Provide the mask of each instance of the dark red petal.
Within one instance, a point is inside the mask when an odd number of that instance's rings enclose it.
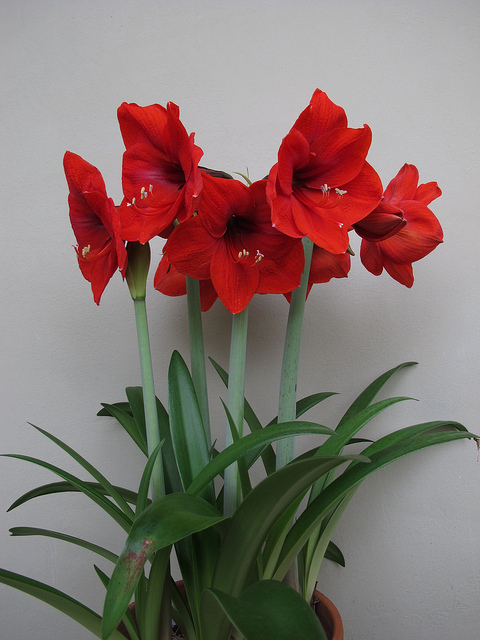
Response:
[[[173,162],[177,163],[181,166],[184,175],[188,178],[192,170],[192,156],[196,157],[194,165],[197,166],[203,152],[200,148],[194,145],[194,134],[188,135],[187,132],[178,117],[178,107],[176,112],[172,108],[173,103],[168,103],[167,110],[167,123],[162,135],[162,147],[167,155]]]
[[[410,264],[397,264],[389,261],[385,261],[385,269],[390,276],[397,281],[402,284],[409,288],[411,288],[413,284],[414,280],[412,265]]]
[[[334,128],[345,128],[347,125],[347,118],[343,109],[331,101],[325,92],[316,89],[307,108],[301,113],[294,125],[294,128],[300,131],[310,143],[327,131]]]
[[[157,235],[163,233],[165,229],[170,229],[176,215],[175,203],[165,202],[163,205],[163,209],[158,206],[155,210],[141,209],[131,205],[125,199],[118,209],[120,217],[122,239],[129,241],[138,241],[144,244]]]
[[[210,278],[210,263],[213,253],[218,241],[210,235],[202,224],[199,215],[190,219],[176,227],[169,237],[164,247],[164,251],[169,261],[173,263],[179,272],[199,280]]]
[[[379,243],[372,243],[362,239],[360,253],[361,262],[368,271],[377,276],[381,274],[383,270],[383,258]]]
[[[404,200],[413,200],[417,189],[419,175],[417,168],[413,165],[405,164],[394,178],[390,182],[385,190],[384,194],[386,203],[397,204]]]
[[[372,213],[353,225],[354,229],[359,236],[371,242],[375,242],[384,240],[396,234],[400,229],[406,225],[406,221],[403,217],[402,211],[397,207],[384,203],[380,203]]]
[[[329,281],[333,278],[340,278],[347,277],[350,269],[351,261],[349,253],[339,254],[333,254],[317,246],[314,246],[309,277],[310,284],[319,283],[325,283]]]
[[[423,204],[427,205],[435,199],[442,195],[442,191],[441,190],[436,182],[432,182],[428,183],[419,185],[416,191],[413,199],[418,201]]]
[[[122,184],[125,197],[131,202],[134,198],[138,200],[137,205],[147,207],[150,201],[156,202],[166,199],[175,200],[177,192],[185,183],[185,175],[179,164],[175,164],[164,152],[151,145],[139,144],[131,146],[123,155]],[[154,187],[150,194],[150,185]]]
[[[381,249],[386,259],[397,264],[411,263],[421,259],[436,248],[443,240],[443,234],[441,226],[434,214],[423,204],[411,201],[404,201],[402,205],[404,210],[404,216],[407,222],[405,227],[392,237],[380,243]]]
[[[201,310],[203,313],[209,310],[217,299],[218,295],[213,285],[212,281],[210,279],[206,280],[200,280],[199,284],[200,288]]]
[[[339,200],[337,206],[331,210],[333,215],[346,226],[350,227],[356,222],[362,219],[372,211],[373,211],[380,202],[382,197],[382,186],[381,181],[377,173],[369,163],[365,162],[359,174],[352,180],[348,183],[340,186],[340,191],[347,191]]]
[[[295,196],[286,197],[281,195],[276,197],[271,201],[272,219],[272,223],[278,230],[287,235],[294,238],[302,238],[307,234],[300,230],[295,221],[293,213],[293,203],[295,200]]]
[[[311,157],[307,166],[295,171],[294,180],[302,183],[311,188],[321,189],[325,184],[329,187],[338,187],[346,184],[352,180],[358,175],[362,168],[371,143],[371,132],[369,126],[365,125],[363,129],[334,129],[325,133],[310,146]]]
[[[161,260],[157,269],[154,280],[154,285],[155,289],[164,294],[170,296],[181,296],[186,294],[186,276],[178,272],[173,264],[169,262],[165,254]],[[209,310],[218,297],[210,279],[199,281],[200,290],[201,310],[204,312]]]
[[[295,223],[303,236],[307,236],[317,245],[333,253],[343,253],[347,250],[349,242],[348,235],[349,226],[335,220],[333,216],[332,210],[317,208],[313,209],[304,205],[296,198],[291,198],[292,211]]]
[[[67,151],[64,156],[63,164],[66,177],[70,192],[79,197],[83,197],[83,191],[86,189],[103,193],[105,197],[107,196],[104,181],[100,172],[97,168],[86,161],[80,156],[71,152]]]
[[[180,296],[186,294],[186,277],[178,272],[174,265],[168,261],[167,256],[163,255],[161,260],[157,268],[154,278],[154,288],[158,291],[169,296]]]
[[[302,242],[296,239],[291,246],[290,250],[281,257],[274,259],[263,259],[258,263],[259,275],[259,283],[257,288],[257,292],[262,294],[267,293],[279,294],[291,291],[299,286],[304,267],[304,255]]]
[[[235,262],[231,259],[226,243],[219,241],[212,256],[211,269],[211,279],[219,298],[227,309],[232,313],[236,314],[244,310],[255,293],[259,282],[259,269],[255,266],[250,266],[244,261]]]
[[[126,149],[137,143],[151,144],[161,149],[163,132],[167,121],[167,111],[163,106],[156,104],[144,107],[142,107],[134,103],[123,103],[119,108],[117,113],[121,131]]]
[[[278,162],[276,166],[276,187],[277,195],[280,191],[283,195],[289,196],[292,192],[292,184],[295,172],[307,166],[311,158],[310,147],[305,137],[296,129],[292,129],[283,140],[278,153]]]

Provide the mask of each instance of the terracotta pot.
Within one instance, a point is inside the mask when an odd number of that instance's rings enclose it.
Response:
[[[311,602],[312,606],[324,629],[327,636],[328,640],[344,640],[344,635],[342,619],[335,605],[323,594],[315,589]],[[124,634],[126,638],[130,638],[122,621],[117,628],[120,632]],[[183,596],[186,600],[185,588],[184,590],[183,581],[178,581],[177,585]],[[129,607],[135,615],[135,606],[132,602]]]
[[[315,589],[312,599],[312,605],[326,633],[328,640],[344,640],[344,633],[342,619],[335,605],[324,595]]]

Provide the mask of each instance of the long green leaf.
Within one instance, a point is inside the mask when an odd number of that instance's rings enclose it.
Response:
[[[311,533],[309,537],[305,557],[305,593],[313,590],[320,568],[323,557],[327,557],[327,551],[332,544],[330,539],[344,511],[357,488],[354,488],[339,502],[332,512],[324,521],[318,533]],[[366,448],[361,454],[368,456],[400,442],[438,428],[446,427],[445,421],[434,421],[408,427],[398,430],[383,437]],[[448,426],[459,431],[467,431],[464,426],[456,422],[449,422]]]
[[[73,536],[50,530],[32,527],[15,527],[10,529],[10,533],[13,537],[26,536],[32,536],[36,535],[49,537],[68,542],[87,549],[109,560],[115,564],[118,560],[118,556],[103,547]]]
[[[190,486],[194,479],[203,468],[209,463],[210,457],[200,410],[196,396],[192,379],[187,366],[178,352],[173,351],[168,374],[169,388],[169,407],[170,425],[174,450],[182,483],[184,489]],[[215,495],[213,484],[205,486],[204,496],[210,503],[215,504]]]
[[[239,597],[235,597],[227,593],[217,590],[206,591],[205,598],[215,598],[235,628],[239,630],[246,640],[290,640],[294,639],[311,640],[328,640],[319,620],[308,603],[295,590],[280,582],[271,580],[265,580],[253,584]],[[208,617],[205,621],[205,628],[204,637],[209,637],[209,621]]]
[[[154,553],[169,546],[186,537],[215,525],[226,519],[214,507],[200,497],[182,493],[165,495],[153,503],[138,516],[133,525],[122,553],[112,575],[106,597],[104,612],[104,637],[108,638],[110,633],[116,626],[127,606],[147,559]]]
[[[310,535],[320,523],[323,517],[353,489],[369,475],[378,469],[408,454],[436,444],[440,444],[466,438],[475,438],[476,436],[466,431],[427,433],[414,438],[408,438],[390,445],[380,451],[369,453],[370,464],[366,465],[352,465],[348,468],[317,496],[301,515],[290,531],[286,539],[275,575],[275,579],[282,579],[291,563],[300,550],[307,541]],[[450,422],[437,422],[437,426],[453,426]]]
[[[359,395],[346,412],[340,421],[338,427],[350,419],[364,409],[370,404],[381,389],[392,376],[400,369],[419,364],[415,362],[412,361],[401,364],[391,369],[380,376],[376,379]]]
[[[206,484],[222,472],[221,471],[241,457],[247,454],[249,451],[282,438],[294,435],[314,434],[335,436],[335,432],[327,427],[309,422],[295,421],[279,424],[273,424],[264,428],[262,431],[251,433],[245,436],[225,449],[213,458],[211,462],[203,468],[188,488],[187,491],[192,494],[198,494]]]
[[[92,476],[104,489],[107,495],[111,496],[120,508],[130,520],[133,520],[133,511],[123,497],[107,479],[102,473],[98,471],[95,467],[68,445],[52,434],[30,423],[35,429],[44,435],[68,454]]]
[[[369,405],[351,416],[348,420],[342,421],[341,425],[337,427],[336,432],[337,438],[330,438],[318,448],[317,455],[321,456],[326,455],[334,455],[341,452],[343,448],[350,440],[360,430],[375,417],[389,407],[399,402],[414,399],[407,397],[394,397],[382,400],[372,405]]]
[[[80,624],[87,629],[97,637],[102,639],[101,630],[102,619],[99,615],[84,605],[62,592],[48,585],[19,574],[4,569],[0,569],[0,582],[24,592],[54,607]],[[111,634],[107,640],[125,640],[125,637],[119,632],[113,629]]]
[[[147,444],[147,432],[145,414],[145,410],[143,392],[142,386],[136,386],[134,387],[127,387],[125,391],[129,404],[130,408],[139,432],[143,441]]]
[[[115,418],[124,429],[130,436],[144,454],[147,455],[147,445],[146,440],[141,432],[133,415],[124,408],[126,403],[116,403],[114,404],[102,403],[103,411],[99,411],[97,415],[109,415]]]
[[[32,499],[43,496],[67,492],[81,492],[81,489],[67,481],[59,481],[42,485],[31,490],[30,490],[18,498],[7,510],[8,512]],[[131,504],[135,504],[137,500],[137,493],[119,486],[115,486],[115,489],[122,495],[125,500]],[[86,482],[85,484],[95,490],[104,495],[108,495],[103,487],[98,483],[90,482]]]
[[[130,530],[131,520],[126,516],[124,512],[120,509],[99,491],[95,489],[92,485],[87,483],[67,472],[47,462],[28,456],[17,454],[0,454],[4,457],[8,457],[33,463],[51,471],[61,477],[86,495],[108,513],[122,528],[128,532]]]
[[[160,443],[154,451],[148,460],[143,472],[139,488],[135,514],[136,514],[136,518],[148,505],[148,492],[149,490],[151,477],[157,456],[160,452],[163,443]]]

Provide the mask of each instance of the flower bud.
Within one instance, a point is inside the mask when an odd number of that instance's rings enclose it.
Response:
[[[151,255],[149,243],[142,244],[139,242],[127,242],[127,250],[128,262],[126,272],[126,279],[132,299],[145,299],[146,295],[146,284],[148,272],[150,264],[150,255]]]

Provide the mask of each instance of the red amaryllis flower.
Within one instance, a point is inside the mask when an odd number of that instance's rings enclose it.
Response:
[[[123,103],[118,110],[118,118],[126,149],[123,159],[122,181],[125,198],[120,209],[122,228],[122,235],[125,240],[145,242],[169,229],[176,218],[180,223],[192,215],[196,208],[195,200],[202,188],[202,179],[198,164],[203,152],[194,142],[194,134],[188,135],[179,118],[179,108],[170,101],[165,108],[157,104],[141,107],[136,104]]]
[[[332,253],[345,253],[348,246],[348,232],[352,224],[365,217],[380,202],[382,189],[381,182],[376,172],[365,160],[371,141],[371,131],[367,125],[360,129],[348,128],[344,110],[330,101],[325,93],[317,89],[314,93],[309,105],[302,113],[280,146],[277,163],[270,171],[267,188],[267,196],[272,208],[272,221],[279,230],[293,237],[307,236],[317,245]]]
[[[186,276],[179,273],[173,264],[169,262],[166,255],[163,255],[154,277],[154,288],[165,295],[176,297],[186,295],[187,291],[186,284]],[[200,289],[201,310],[205,312],[209,310],[218,297],[216,292],[210,279],[199,281]]]
[[[125,245],[121,238],[119,216],[112,199],[107,196],[104,182],[99,170],[77,155],[67,151],[64,157],[64,169],[70,192],[68,198],[71,224],[78,244],[75,248],[80,269],[85,279],[90,281],[95,303],[99,304],[101,296],[109,280],[118,268],[124,274],[127,256]]]
[[[299,286],[304,263],[302,241],[285,236],[272,226],[270,212],[265,193],[266,181],[262,180],[248,187],[239,181],[214,178],[206,174],[198,211],[198,215],[177,226],[168,239],[164,249],[168,259],[181,273],[200,280],[210,279],[220,299],[227,309],[233,313],[241,313],[255,293],[285,293]]]
[[[390,182],[385,191],[383,201],[379,208],[390,205],[401,210],[405,223],[398,232],[378,240],[366,238],[362,239],[360,256],[363,264],[373,275],[380,275],[384,268],[392,278],[408,287],[412,286],[414,281],[412,263],[421,259],[431,252],[437,245],[443,241],[443,233],[440,223],[427,205],[442,194],[436,182],[418,185],[419,174],[417,168],[413,165],[405,164],[394,179]]]

